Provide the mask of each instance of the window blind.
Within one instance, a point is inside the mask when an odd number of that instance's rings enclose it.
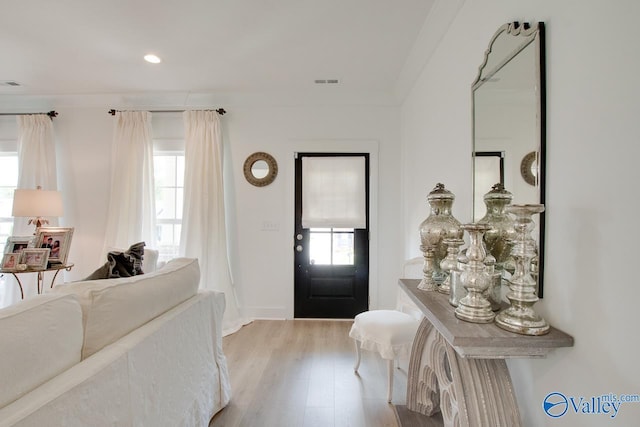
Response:
[[[366,228],[366,193],[365,160],[364,156],[348,156],[343,157],[302,157],[302,227],[307,228],[315,227],[350,228]]]

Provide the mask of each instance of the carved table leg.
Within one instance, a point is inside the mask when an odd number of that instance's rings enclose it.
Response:
[[[521,426],[520,416],[509,373],[505,361],[501,359],[482,359],[462,358],[435,329],[428,320],[423,319],[414,341],[408,373],[407,400],[407,409],[424,415],[425,420],[424,425],[435,425],[443,422],[443,426],[468,427],[514,427]],[[441,422],[437,411],[441,412]]]

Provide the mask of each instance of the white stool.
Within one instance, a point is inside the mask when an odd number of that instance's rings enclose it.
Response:
[[[388,360],[388,386],[387,399],[390,404],[392,399],[393,381],[394,360],[401,356],[408,356],[411,351],[412,344],[418,328],[420,321],[408,314],[394,310],[373,310],[358,314],[348,335],[355,340],[356,354],[356,360],[354,371],[358,370],[361,358],[361,349],[378,352],[382,358]]]

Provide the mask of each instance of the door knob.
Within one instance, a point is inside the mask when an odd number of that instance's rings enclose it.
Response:
[[[296,251],[298,252],[302,252],[303,250],[303,249],[302,245],[297,245],[295,248]]]

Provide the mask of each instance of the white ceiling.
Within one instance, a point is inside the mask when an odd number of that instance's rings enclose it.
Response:
[[[19,95],[159,94],[166,93],[208,94],[215,93],[301,93],[324,90],[358,93],[394,91],[423,29],[435,0],[114,0],[107,1],[85,0],[0,0],[0,81],[17,81],[20,87],[0,86],[0,96]],[[159,65],[147,64],[142,57],[151,51],[164,59]],[[339,79],[339,85],[316,85],[315,79]]]

